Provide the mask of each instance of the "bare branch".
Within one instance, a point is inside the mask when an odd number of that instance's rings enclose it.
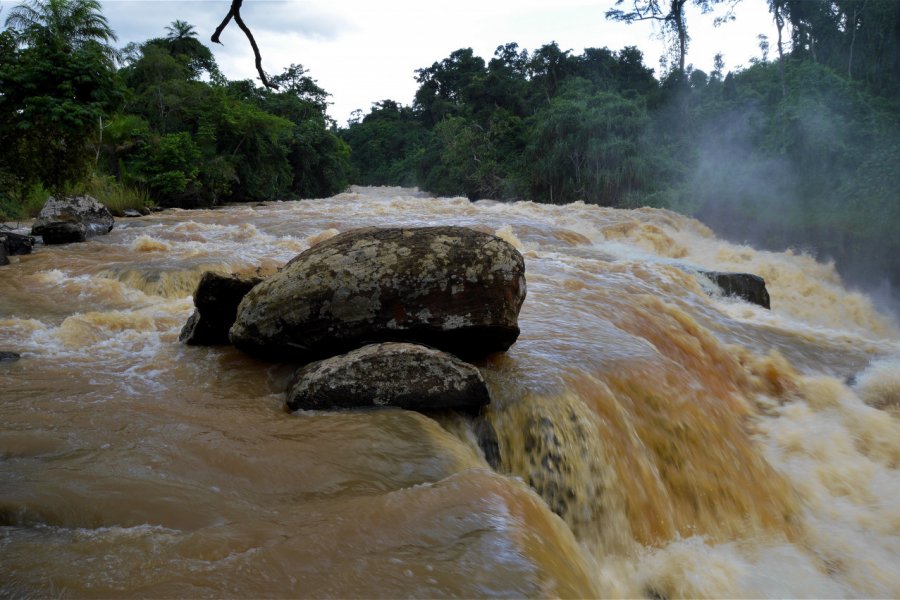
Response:
[[[231,20],[233,18],[237,25],[244,33],[248,39],[254,52],[256,69],[264,86],[271,89],[278,89],[278,85],[270,82],[262,67],[262,60],[260,51],[251,31],[244,22],[240,14],[240,10],[243,0],[232,0],[232,4],[228,13],[216,30],[211,38],[212,42],[221,44],[219,37],[221,33]]]
[[[219,38],[221,33],[227,25],[231,20],[233,16],[233,8],[230,8],[228,13],[221,23],[216,29],[211,37],[211,41],[218,44],[222,45]]]

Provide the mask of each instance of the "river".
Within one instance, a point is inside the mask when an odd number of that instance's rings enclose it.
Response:
[[[801,254],[765,252],[719,240],[701,223],[660,209],[616,210],[578,203],[565,206],[433,198],[400,188],[354,188],[333,198],[193,211],[169,210],[139,219],[119,220],[111,234],[78,245],[42,247],[0,269],[0,350],[20,352],[21,360],[0,363],[0,596],[29,597],[742,597],[900,597],[900,330],[864,296],[844,288],[833,267]],[[496,472],[486,464],[467,419],[447,415],[434,419],[400,409],[287,413],[282,395],[293,368],[254,360],[229,347],[186,347],[177,338],[192,309],[191,293],[204,270],[270,273],[318,240],[361,226],[467,225],[513,242],[525,257],[528,294],[520,316],[521,337],[511,349],[479,364],[494,399],[488,415],[497,432],[503,462]],[[721,295],[697,269],[757,273],[767,280],[772,311]]]

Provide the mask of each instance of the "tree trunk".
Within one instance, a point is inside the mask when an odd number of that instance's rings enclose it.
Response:
[[[685,63],[687,47],[687,33],[684,12],[684,7],[687,0],[672,0],[672,11],[671,15],[675,22],[676,32],[678,37],[679,47],[679,69],[682,74],[685,70]]]
[[[854,4],[853,16],[850,22],[852,29],[851,39],[849,48],[848,71],[848,79],[852,80],[852,72],[854,48],[858,27],[858,20],[865,8],[867,0],[863,0],[858,10]]]
[[[778,34],[777,48],[779,59],[779,73],[783,98],[786,97],[786,86],[784,68],[783,37],[784,19],[781,11],[782,7],[780,3],[776,1],[772,6]]]

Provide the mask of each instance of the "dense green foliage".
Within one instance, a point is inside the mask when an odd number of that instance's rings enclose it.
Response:
[[[121,100],[121,92],[116,83],[110,47],[106,43],[115,37],[98,11],[99,3],[94,0],[52,0],[45,3],[34,1],[15,8],[9,13],[7,24],[13,26],[0,34],[0,125],[0,180],[16,190],[18,199],[24,199],[32,185],[42,184],[51,189],[59,189],[85,178],[90,169],[90,156],[84,144],[97,129],[102,116],[115,108]]]
[[[797,246],[834,259],[851,280],[873,274],[900,284],[900,237],[894,231],[900,224],[900,88],[900,3],[895,0],[769,0],[769,8],[782,33],[770,58],[768,39],[761,37],[762,56],[748,68],[725,74],[721,56],[711,74],[677,66],[658,80],[637,49],[587,48],[579,55],[550,43],[530,53],[511,43],[500,47],[488,62],[465,48],[415,73],[419,88],[410,108],[389,100],[376,104],[367,115],[358,114],[341,133],[351,147],[357,182],[372,184],[416,185],[435,194],[562,203],[578,200],[610,206],[660,206],[699,216],[721,233],[772,248]],[[627,0],[610,17],[626,21],[640,19],[639,9],[670,18],[668,32],[679,34],[672,10],[682,16],[686,1]],[[675,65],[688,38],[674,36]],[[720,2],[691,2],[707,8]]]
[[[418,88],[412,108],[388,100],[377,103],[367,115],[352,122],[341,134],[351,147],[357,182],[368,184],[416,184],[438,194],[464,194],[471,198],[527,198],[560,203],[582,198],[610,205],[618,205],[635,192],[652,188],[650,166],[641,151],[649,121],[648,108],[659,104],[661,91],[652,71],[643,65],[641,53],[633,47],[615,53],[606,49],[589,49],[577,57],[551,43],[530,54],[512,43],[498,48],[494,58],[487,63],[468,49],[458,50],[442,61],[417,71]]]
[[[115,199],[148,199],[163,206],[198,207],[229,201],[251,201],[290,197],[323,197],[342,191],[349,182],[349,146],[335,134],[325,112],[328,95],[296,64],[272,79],[281,86],[278,92],[258,87],[249,81],[227,81],[219,72],[211,51],[198,40],[192,25],[176,19],[163,36],[116,51],[108,44],[115,39],[96,0],[31,0],[9,11],[0,44],[0,216],[15,217],[42,195],[98,189]]]

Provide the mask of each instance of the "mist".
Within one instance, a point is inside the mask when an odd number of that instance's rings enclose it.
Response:
[[[900,140],[897,127],[869,106],[849,96],[845,88],[834,90],[824,86],[800,91],[797,96],[768,101],[753,98],[739,107],[724,111],[698,128],[693,147],[693,167],[676,193],[673,208],[697,217],[723,238],[773,251],[793,250],[811,255],[821,262],[832,262],[848,287],[867,293],[881,310],[900,320],[900,264],[894,231],[897,221],[898,163],[894,160]]]

